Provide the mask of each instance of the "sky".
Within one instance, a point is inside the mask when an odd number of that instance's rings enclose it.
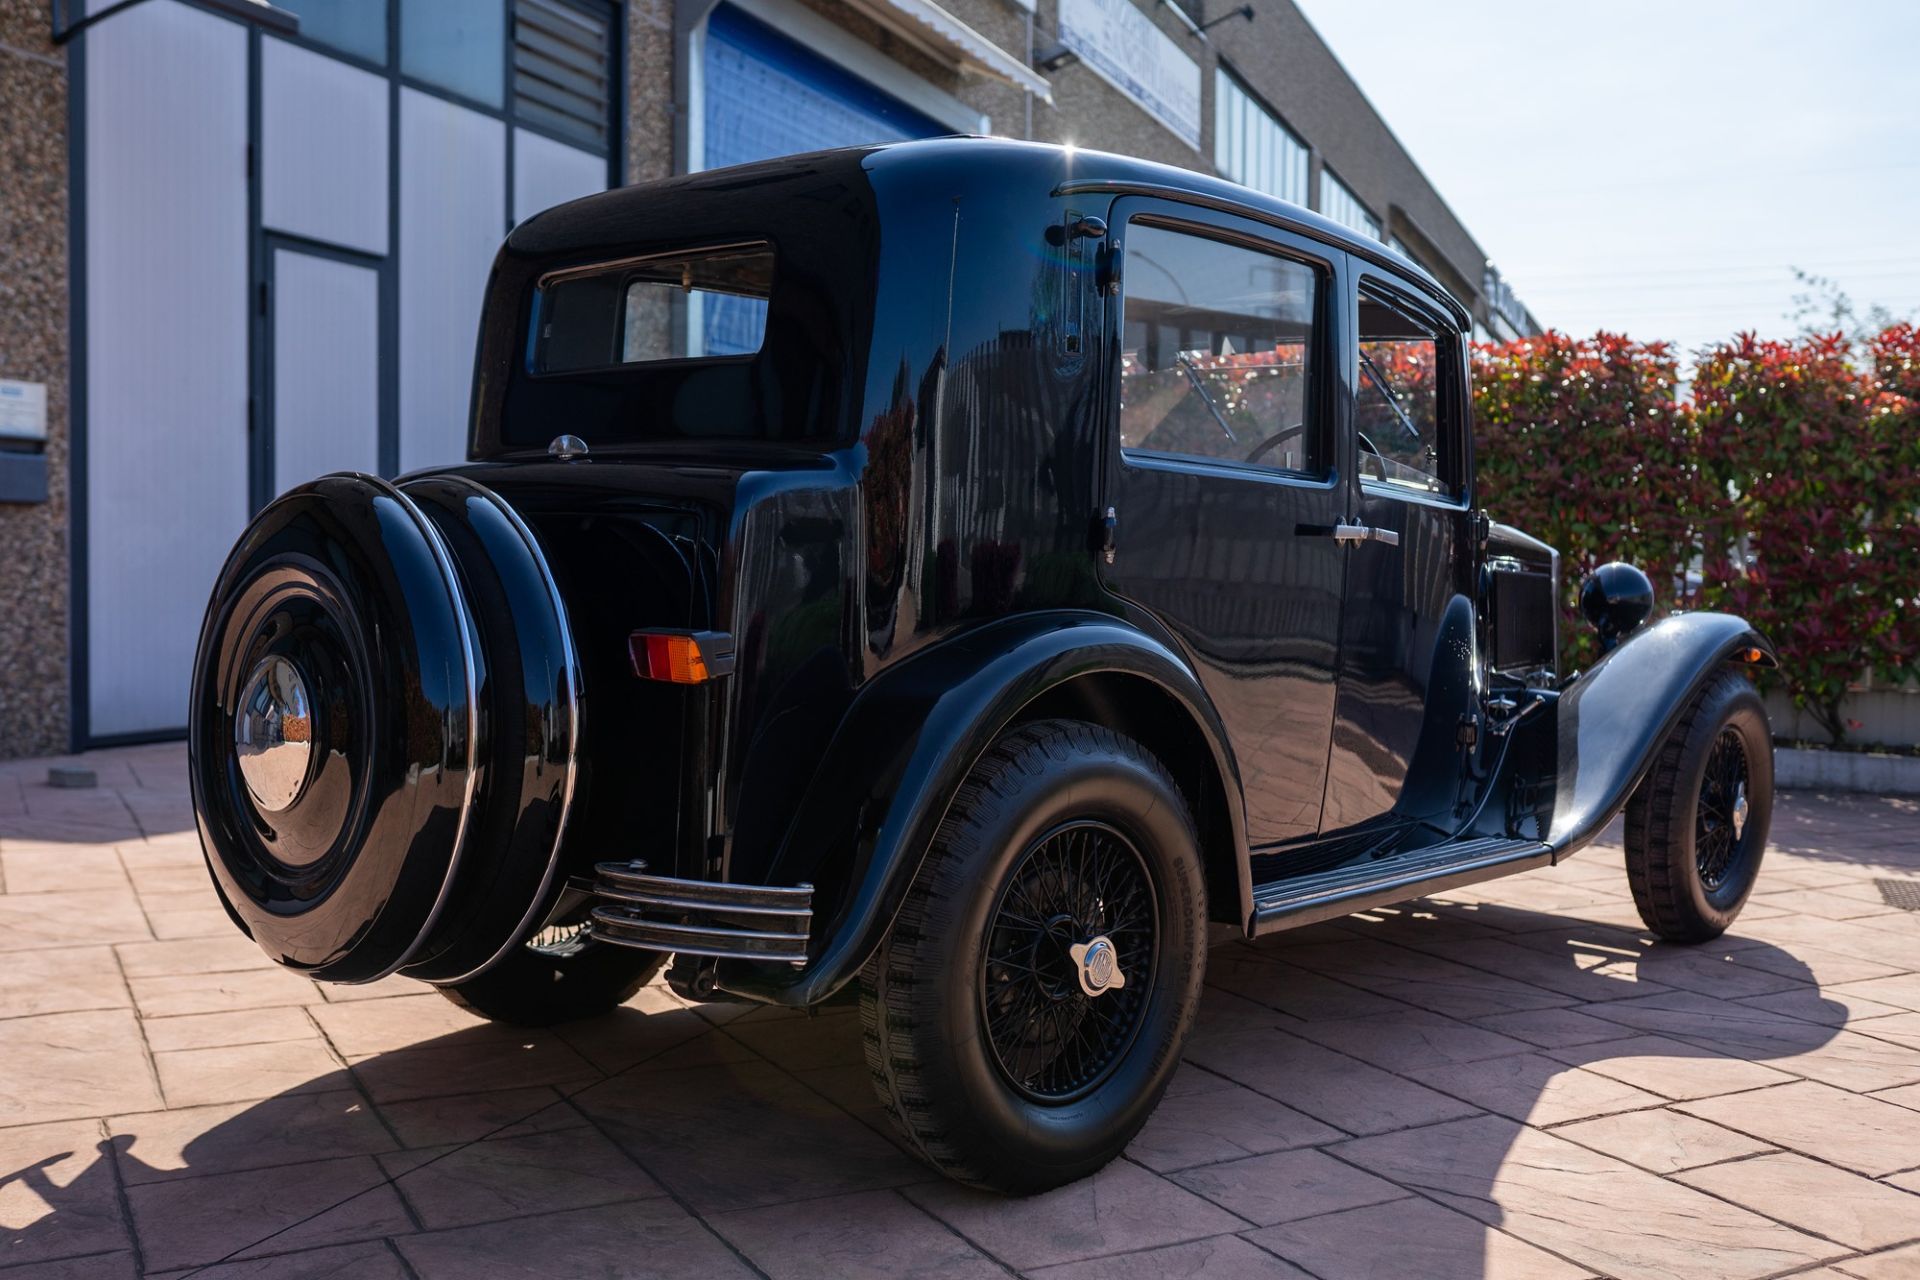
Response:
[[[1683,353],[1749,328],[1769,337],[1790,335],[1795,266],[1833,277],[1860,309],[1877,302],[1907,317],[1920,317],[1920,1],[1618,0],[1604,6],[1549,0],[1296,0],[1457,215],[1544,325],[1574,334],[1607,330],[1675,342]]]

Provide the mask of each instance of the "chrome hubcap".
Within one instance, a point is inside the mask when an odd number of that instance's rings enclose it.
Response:
[[[307,785],[312,752],[314,726],[306,682],[294,664],[279,655],[264,658],[248,677],[234,723],[234,748],[241,775],[255,804],[264,812],[280,812],[295,804]]]
[[[1126,984],[1125,976],[1119,966],[1117,952],[1112,942],[1106,936],[1098,936],[1083,944],[1074,944],[1069,949],[1069,953],[1076,966],[1081,989],[1089,998],[1096,997],[1106,991],[1123,989]]]
[[[1738,786],[1731,816],[1731,821],[1734,839],[1737,843],[1743,836],[1749,814],[1749,804],[1744,782]]]

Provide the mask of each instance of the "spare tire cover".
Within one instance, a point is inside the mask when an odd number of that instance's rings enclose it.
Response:
[[[479,770],[482,656],[456,569],[439,530],[405,494],[375,476],[336,474],[294,489],[264,509],[231,553],[213,593],[197,653],[189,728],[191,785],[204,848],[218,888],[235,919],[270,956],[315,978],[366,982],[401,968],[426,939],[448,897],[467,838]]]
[[[496,962],[543,922],[556,891],[557,862],[574,794],[581,675],[563,602],[535,534],[507,502],[468,475],[430,474],[403,481],[400,488],[438,528],[457,568],[483,660],[479,700],[482,771],[458,874],[442,917],[401,970],[409,976],[440,984],[466,981]]]

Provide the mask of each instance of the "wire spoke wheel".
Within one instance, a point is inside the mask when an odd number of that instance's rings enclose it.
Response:
[[[1746,820],[1748,809],[1748,762],[1742,737],[1734,728],[1723,728],[1715,739],[1707,760],[1696,815],[1695,843],[1697,867],[1703,887],[1710,893],[1719,890],[1739,868],[1744,854]]]
[[[1008,1083],[1028,1098],[1051,1105],[1074,1101],[1098,1086],[1122,1058],[1139,1031],[1154,980],[1159,924],[1153,882],[1146,863],[1130,841],[1111,825],[1077,820],[1052,828],[1033,843],[1013,868],[993,910],[983,941],[980,1000],[993,1060]]]

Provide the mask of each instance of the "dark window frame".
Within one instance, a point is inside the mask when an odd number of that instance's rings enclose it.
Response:
[[[1460,327],[1438,306],[1402,280],[1356,261],[1351,292],[1353,335],[1351,346],[1351,386],[1357,405],[1363,375],[1358,358],[1363,337],[1359,324],[1359,306],[1364,294],[1434,329],[1438,386],[1436,393],[1436,442],[1440,445],[1440,481],[1448,487],[1445,492],[1427,492],[1367,476],[1356,466],[1356,481],[1366,494],[1451,509],[1469,509],[1472,497],[1471,422]],[[1357,419],[1349,426],[1358,458]]]
[[[678,355],[656,359],[624,360],[602,365],[586,365],[549,369],[541,366],[538,330],[542,306],[550,288],[572,281],[606,275],[622,276],[616,292],[621,343],[625,338],[627,296],[638,269],[649,263],[706,255],[755,250],[764,252],[773,261],[766,300],[770,304],[780,286],[779,253],[771,240],[696,243],[666,251],[598,262],[546,273],[539,278],[527,307],[524,349],[525,373],[532,379],[561,379],[589,374],[606,376],[639,375],[667,368],[752,363],[765,351],[765,327],[763,318],[761,343],[753,351],[713,355]],[[677,345],[685,346],[685,334],[676,332],[669,339]]]

